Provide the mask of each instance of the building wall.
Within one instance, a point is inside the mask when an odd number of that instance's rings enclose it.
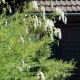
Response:
[[[68,80],[80,80],[80,19],[79,21],[80,17],[79,16],[77,17],[68,17],[68,23],[66,25],[61,22],[57,22],[60,23],[55,25],[60,28],[61,28],[62,32],[62,59],[68,61],[69,61],[74,58],[75,60],[76,61],[77,61],[76,67],[79,69],[74,70],[74,74],[75,73],[71,78],[65,79]]]

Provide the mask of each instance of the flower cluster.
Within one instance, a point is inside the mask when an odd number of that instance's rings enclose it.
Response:
[[[24,61],[25,60],[21,60],[22,64],[21,66],[17,66],[17,67],[20,73],[21,71],[21,74],[23,70],[27,67],[26,71],[27,70],[31,69],[30,68],[29,64],[28,66],[27,66]]]
[[[20,38],[23,45],[24,42],[24,38],[23,37]]]
[[[58,38],[61,39],[61,30],[58,28],[56,28],[55,27],[54,24],[55,23],[51,20],[45,17],[45,7],[43,6],[41,6],[40,9],[42,13],[43,20],[39,20],[38,16],[36,14],[33,18],[32,16],[31,19],[29,17],[30,21],[29,19],[31,25],[32,20],[33,22],[34,29],[37,29],[39,26],[39,28],[43,25],[44,25],[43,28],[44,30],[43,31],[49,32],[52,42],[54,38],[53,36],[54,36],[53,34],[54,32],[55,34],[55,36],[60,37]],[[59,16],[59,20],[63,19],[62,20],[66,25],[67,21],[67,17],[65,17],[64,12],[61,8],[57,7],[56,10],[56,15]],[[33,11],[33,9],[36,10],[38,10],[38,5],[36,1],[31,1],[29,4],[29,10]],[[25,31],[26,31],[26,34],[28,34],[28,26]],[[24,17],[23,22],[27,23],[26,22],[26,19]],[[53,27],[54,28],[56,29],[55,30],[53,33]],[[44,23],[45,24],[42,23],[43,21]],[[22,41],[23,41],[23,40],[22,39]]]
[[[34,10],[38,10],[38,6],[36,1],[31,1],[29,4],[29,9],[31,12],[34,8]]]
[[[6,0],[1,0],[0,4],[3,3],[3,4],[7,4],[7,6],[10,13],[12,13],[12,10],[10,4],[9,6],[7,1],[6,3]]]
[[[45,29],[46,31],[48,27],[50,29],[51,31],[54,26],[54,24],[52,20],[48,19],[46,20],[45,21]]]
[[[59,7],[56,8],[56,13],[59,17],[59,19],[60,21],[62,17],[62,21],[66,24],[67,23],[67,19],[64,14],[64,11]]]
[[[39,27],[41,27],[41,21],[39,19]]]
[[[41,80],[45,80],[45,77],[43,72],[39,72],[37,75],[38,79]]]
[[[54,35],[55,33],[55,37],[56,35],[60,40],[62,38],[61,29],[59,28],[55,28]]]
[[[38,17],[36,16],[35,15],[34,22],[35,20],[34,25],[35,30],[38,26]]]

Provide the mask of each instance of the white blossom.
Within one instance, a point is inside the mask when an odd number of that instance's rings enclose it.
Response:
[[[41,10],[42,12],[45,11],[45,7],[43,6],[41,6]]]
[[[39,17],[35,16],[36,24],[38,28],[38,18]]]
[[[18,66],[19,71],[22,72],[22,68]]]
[[[20,42],[20,39],[17,41]]]
[[[30,66],[27,67],[30,69]]]
[[[41,6],[41,10],[43,13],[43,18],[45,21],[45,7],[43,6]]]
[[[45,24],[44,29],[46,32],[47,30],[47,24]]]
[[[1,0],[3,1],[1,2],[5,4],[5,0]]]
[[[9,51],[11,49],[9,45]]]
[[[39,19],[39,27],[41,27],[41,21]]]
[[[45,21],[45,31],[48,27],[51,31],[53,26],[54,28],[54,24],[52,20],[48,19],[46,20]]]
[[[59,20],[61,20],[62,17],[62,20],[64,22],[64,13],[61,8],[58,7],[56,8],[56,14],[59,15]],[[61,16],[61,17],[60,17]]]
[[[12,43],[11,46],[12,48]]]
[[[65,17],[64,22],[66,25],[67,23],[67,17]]]
[[[34,25],[33,23],[35,30],[38,26],[38,17],[36,16],[35,15],[34,22],[35,20]]]
[[[24,17],[23,22],[26,23],[26,19]]]
[[[29,15],[25,14],[25,17]]]
[[[30,66],[28,66],[27,70],[31,69],[30,68]]]
[[[9,11],[11,14],[12,12],[11,7],[10,6]]]
[[[24,42],[24,38],[22,36],[21,39],[22,45]]]
[[[46,32],[49,25],[49,20],[47,20],[49,19],[45,20],[45,25],[44,28]]]
[[[48,18],[45,22],[45,27],[46,29],[49,25],[49,20]]]
[[[54,22],[51,20],[50,19],[51,26],[54,27]]]
[[[63,23],[64,21],[64,14],[63,10],[61,14],[62,18]]]
[[[43,13],[43,18],[45,21],[45,10]]]
[[[59,16],[59,20],[61,20],[61,16]]]
[[[26,27],[25,32],[27,35],[28,33],[28,27]]]
[[[35,24],[33,24],[35,29],[37,28],[36,22],[33,23]]]
[[[6,19],[5,25],[7,26],[7,21]]]
[[[57,15],[61,15],[62,11],[61,8],[57,7],[56,10]]]
[[[12,43],[9,47],[9,51],[12,47]]]
[[[23,65],[24,65],[24,60],[21,60]]]
[[[54,22],[55,23],[56,23],[55,19]]]
[[[53,3],[51,3],[51,8],[53,8]]]
[[[21,59],[22,63],[22,67],[25,67],[26,65],[23,59],[22,61]]]
[[[52,42],[54,38],[53,37],[53,30],[51,33],[51,37],[50,35]]]
[[[33,10],[38,10],[38,6],[36,1],[31,1],[29,4],[29,10],[33,11],[31,10],[35,9]]]
[[[56,28],[54,32],[56,36],[60,39],[62,38],[61,29],[60,28]]]
[[[51,36],[51,40],[53,41],[53,36]]]
[[[38,79],[43,80],[45,80],[45,77],[43,72],[39,72],[37,75]]]

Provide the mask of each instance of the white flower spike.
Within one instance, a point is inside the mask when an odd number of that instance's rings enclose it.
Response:
[[[46,20],[45,21],[45,29],[46,31],[48,27],[50,29],[51,31],[54,26],[54,22],[52,20],[48,19]]]
[[[37,28],[36,22],[33,23],[35,24],[33,24],[35,29]]]
[[[9,11],[11,14],[12,12],[11,7],[10,6]]]
[[[65,18],[64,20],[65,17],[64,12],[61,8],[57,7],[56,9],[56,13],[59,17],[59,19],[60,21],[62,17],[62,20],[65,24]]]
[[[24,17],[23,22],[26,23],[26,19]]]
[[[67,17],[65,17],[64,23],[67,24]]]
[[[37,74],[37,77],[41,80],[45,80],[45,77],[43,72],[41,72]]]
[[[6,19],[5,25],[7,26],[7,21]]]
[[[59,20],[61,20],[61,16],[59,16]]]
[[[39,19],[39,27],[41,27],[41,21]]]
[[[35,16],[36,24],[38,28],[38,18],[39,17]]]
[[[41,6],[41,10],[43,13],[43,18],[45,21],[45,7],[43,6]]]
[[[26,27],[25,33],[28,34],[28,27]]]
[[[38,6],[36,1],[31,1],[29,4],[29,9],[31,12],[34,8],[34,10],[38,10]]]
[[[22,45],[24,42],[24,40],[22,36],[21,39]]]
[[[35,15],[34,22],[35,20],[34,25],[33,23],[35,30],[38,26],[38,17],[36,16]]]
[[[51,3],[51,8],[53,8],[53,3]]]
[[[53,31],[51,34],[51,39],[53,42],[54,37],[53,39]]]
[[[64,21],[64,14],[63,10],[61,14],[62,18],[63,23]]]
[[[60,28],[56,28],[54,32],[56,36],[60,39],[62,38],[61,29]]]
[[[18,66],[19,71],[22,72],[22,68]]]
[[[21,60],[23,65],[24,65],[24,60]]]

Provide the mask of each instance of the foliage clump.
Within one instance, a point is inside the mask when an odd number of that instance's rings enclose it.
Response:
[[[29,9],[25,9],[23,13],[19,13],[19,11],[15,12],[16,13],[10,16],[6,16],[6,14],[1,14],[0,19],[0,79],[3,80],[43,80],[64,80],[71,75],[70,71],[72,71],[75,67],[74,68],[74,63],[70,61],[71,62],[63,62],[62,60],[48,59],[49,58],[51,53],[51,49],[49,45],[50,43],[55,41],[54,36],[55,35],[61,39],[61,32],[59,28],[58,31],[54,25],[54,22],[46,17],[44,14],[45,14],[45,9],[46,8],[42,7],[42,13],[41,11],[42,17],[41,15],[37,15],[32,13],[28,13]],[[36,7],[34,6],[33,6],[34,8]],[[47,22],[47,26],[46,24]]]

